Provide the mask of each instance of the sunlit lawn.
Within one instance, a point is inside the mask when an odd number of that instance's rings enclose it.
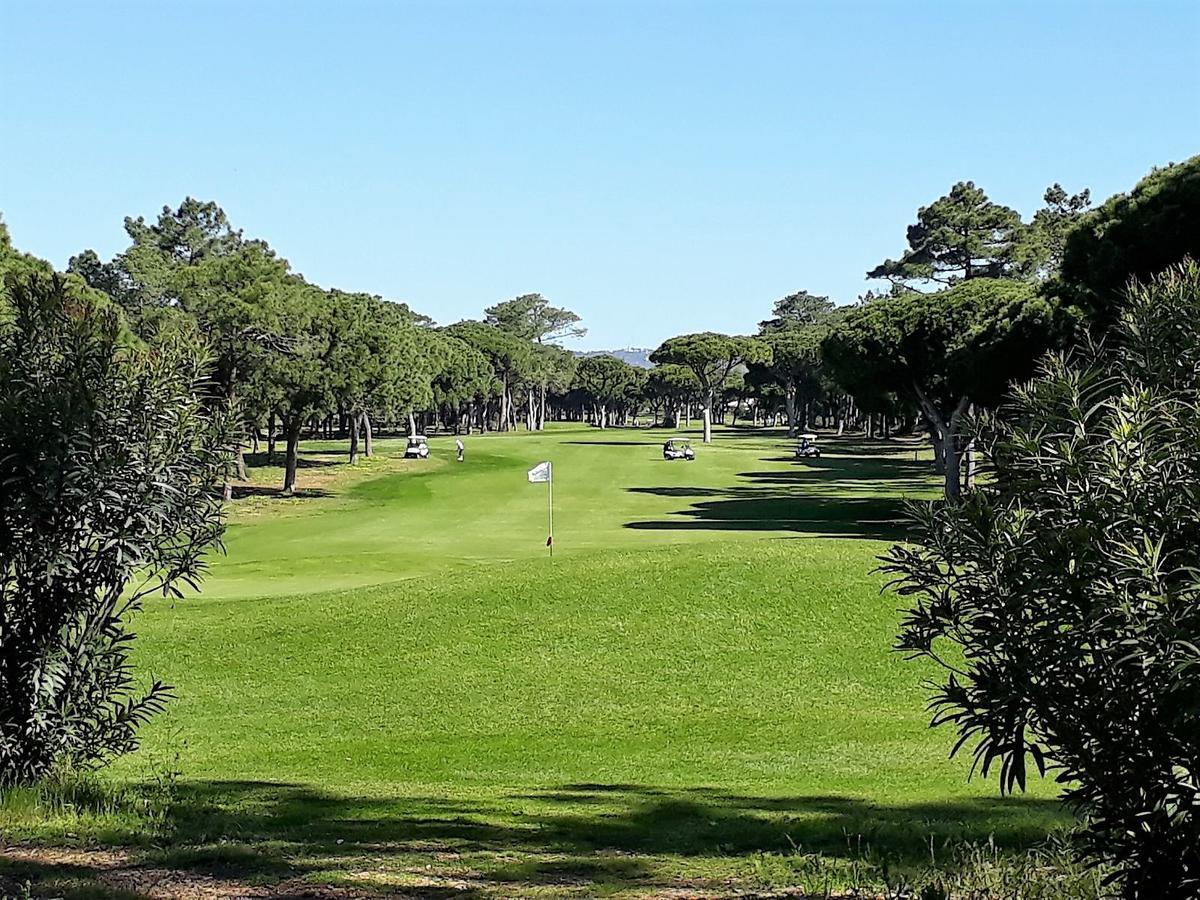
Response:
[[[928,731],[922,668],[889,651],[899,615],[873,569],[875,556],[902,535],[902,498],[932,495],[937,483],[912,443],[827,438],[822,460],[797,462],[780,431],[725,431],[691,463],[662,461],[657,431],[573,427],[536,435],[471,436],[465,464],[454,463],[452,438],[434,438],[432,460],[403,463],[398,441],[379,441],[377,457],[350,471],[340,443],[306,446],[298,499],[271,497],[278,469],[259,468],[233,511],[226,558],[216,558],[202,597],[152,607],[140,618],[139,664],[176,685],[178,697],[148,732],[145,750],[116,767],[110,778],[136,777],[178,753],[178,797],[155,857],[184,867],[220,865],[242,877],[349,883],[363,888],[514,893],[612,891],[855,880],[854,864],[917,868],[964,840],[1026,846],[1062,820],[1048,786],[1036,786],[1034,799],[998,800],[994,783],[966,781],[968,761],[947,759],[952,734]],[[147,842],[151,828],[117,814],[71,825],[78,841]],[[555,464],[555,556],[546,551],[546,487],[526,483],[525,470],[545,458]],[[62,843],[64,826],[9,804],[9,832]]]

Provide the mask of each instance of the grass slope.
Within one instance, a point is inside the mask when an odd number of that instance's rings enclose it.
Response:
[[[126,776],[175,747],[184,776],[176,787],[166,859],[223,863],[270,880],[292,876],[372,887],[512,892],[621,890],[821,878],[848,885],[868,870],[918,868],[948,842],[994,838],[1002,847],[1029,844],[1063,819],[1043,787],[1033,799],[998,800],[991,784],[965,782],[965,762],[946,760],[951,734],[927,730],[920,669],[889,652],[897,622],[894,599],[880,595],[873,559],[899,532],[902,497],[931,493],[936,483],[910,444],[831,441],[823,459],[797,464],[779,432],[725,431],[691,463],[662,461],[657,432],[558,428],[543,434],[470,437],[466,464],[454,463],[450,440],[436,440],[431,461],[404,462],[396,442],[380,442],[380,455],[355,471],[340,465],[340,446],[308,447],[297,500],[273,498],[265,482],[279,472],[263,467],[235,506],[226,557],[216,559],[202,597],[150,607],[139,620],[139,664],[177,685],[178,699],[147,732],[146,750],[116,767]],[[526,484],[525,469],[547,457],[555,463],[556,554],[545,556],[545,486]],[[116,815],[97,821],[92,835],[119,842],[139,839]],[[8,827],[36,837],[38,817],[11,807]]]

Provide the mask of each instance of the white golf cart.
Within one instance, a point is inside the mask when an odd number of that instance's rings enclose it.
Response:
[[[821,454],[820,449],[817,445],[818,435],[811,433],[800,434],[795,450],[795,457],[799,459],[804,458],[819,458]]]
[[[693,461],[695,458],[695,453],[688,439],[676,438],[671,438],[666,441],[663,446],[663,458],[666,460],[681,460]]]
[[[407,440],[407,444],[404,454],[404,458],[409,459],[426,459],[429,455],[429,450],[426,435],[410,435]]]

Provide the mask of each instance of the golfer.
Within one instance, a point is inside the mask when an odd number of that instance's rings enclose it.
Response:
[[[456,436],[455,443],[457,454],[457,461],[464,461],[465,449],[464,444],[460,438]]]

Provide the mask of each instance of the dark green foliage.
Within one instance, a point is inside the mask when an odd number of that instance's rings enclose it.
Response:
[[[156,681],[143,693],[134,684],[128,657],[132,640],[127,618],[150,592],[179,596],[179,585],[194,585],[204,569],[203,552],[219,540],[223,525],[214,489],[224,475],[229,451],[226,416],[206,403],[205,356],[195,343],[178,338],[150,347],[129,343],[117,312],[100,296],[61,277],[9,276],[5,285],[13,316],[0,326],[0,783],[28,782],[60,763],[90,765],[135,747],[137,727],[162,707],[170,688]]]
[[[311,419],[325,415],[334,408],[340,373],[332,367],[335,355],[346,336],[346,321],[339,306],[331,303],[324,293],[296,278],[279,299],[287,314],[282,321],[283,332],[277,336],[279,346],[262,357],[258,376],[272,407],[279,416],[286,442],[283,492],[290,495],[295,489],[298,444],[303,426]]]
[[[914,543],[892,548],[883,565],[897,591],[913,603],[897,646],[906,653],[931,659],[948,673],[934,696],[935,724],[951,724],[959,733],[958,747],[974,742],[975,763],[985,774],[998,767],[1002,789],[1025,788],[1028,767],[1052,771],[1066,787],[1066,797],[1088,815],[1093,853],[1121,866],[1125,896],[1144,898],[1197,896],[1200,891],[1200,513],[1200,266],[1189,262],[1132,291],[1110,344],[1068,357],[1055,354],[997,415],[983,418],[975,433],[993,467],[993,480],[962,502],[930,505],[917,511]]]
[[[15,249],[12,244],[8,228],[5,222],[0,217],[0,282],[9,274],[16,275],[27,275],[36,273],[45,276],[52,274],[52,268],[44,261]],[[3,318],[4,304],[4,292],[0,290],[0,318]]]
[[[956,183],[947,195],[918,211],[917,222],[909,227],[907,233],[908,248],[898,260],[888,259],[867,273],[868,278],[886,279],[896,285],[915,287],[931,283],[948,285],[978,277],[998,278],[1010,275],[1016,246],[1021,237],[1022,225],[1019,214],[1015,210],[992,202],[982,190],[969,181]]]
[[[782,389],[789,430],[789,434],[794,434],[799,426],[807,427],[808,421],[797,422],[797,411],[822,394],[822,368],[821,343],[828,330],[824,325],[812,324],[805,326],[769,333],[765,339],[772,351],[771,363],[761,367]]]
[[[822,358],[833,378],[868,409],[886,404],[885,394],[895,391],[918,405],[934,432],[935,448],[945,461],[947,496],[959,494],[960,432],[970,405],[990,406],[998,402],[1012,381],[1031,376],[1036,360],[1057,341],[1068,325],[1053,304],[1023,282],[997,279],[975,279],[933,295],[914,293],[879,299],[852,311],[830,331],[821,344]]]
[[[1066,239],[1060,275],[1051,289],[1067,302],[1080,308],[1103,327],[1114,322],[1119,313],[1121,296],[1131,278],[1143,280],[1188,256],[1200,259],[1200,155],[1154,171],[1139,182],[1128,194],[1117,194],[1083,217]]]
[[[552,307],[543,296],[535,293],[521,296],[492,306],[485,310],[486,322],[521,338],[541,343],[567,337],[580,337],[586,334],[586,328],[579,326],[580,317],[568,309]]]
[[[595,424],[602,428],[608,426],[610,410],[639,396],[646,383],[646,374],[644,370],[611,356],[597,355],[580,359],[575,374],[575,386],[587,395],[595,409]]]
[[[772,317],[759,323],[759,333],[763,335],[817,324],[828,319],[834,308],[833,301],[827,297],[814,295],[806,291],[801,291],[782,298],[773,304]]]
[[[772,357],[769,345],[755,338],[706,332],[669,338],[649,358],[655,364],[677,365],[691,370],[699,386],[699,396],[703,405],[704,443],[711,442],[712,408],[718,391],[724,388],[728,380],[735,370],[756,363],[768,363]]]
[[[463,407],[488,396],[493,378],[492,370],[485,356],[465,341],[447,334],[439,335],[445,350],[444,362],[432,382],[434,402],[452,415],[457,429],[459,414]]]
[[[1024,276],[1040,282],[1058,273],[1061,265],[1067,238],[1090,205],[1090,191],[1086,189],[1070,196],[1062,186],[1056,183],[1046,190],[1043,200],[1046,205],[1035,213],[1031,222],[1023,231],[1015,249],[1014,267]]]
[[[513,388],[529,375],[534,353],[529,341],[501,328],[474,321],[463,321],[450,326],[445,330],[448,334],[466,343],[486,358],[492,370],[500,400],[499,424],[502,429],[510,428],[514,421]]]
[[[675,428],[677,424],[680,410],[684,404],[692,402],[699,396],[700,386],[691,370],[685,367],[671,364],[661,364],[648,371],[645,391],[653,407],[661,406],[661,424],[665,427]]]
[[[574,381],[579,361],[575,355],[554,344],[536,343],[531,347],[532,351],[523,381],[527,402],[527,424],[530,429],[540,429],[544,427],[548,394],[561,396],[569,392]]]

